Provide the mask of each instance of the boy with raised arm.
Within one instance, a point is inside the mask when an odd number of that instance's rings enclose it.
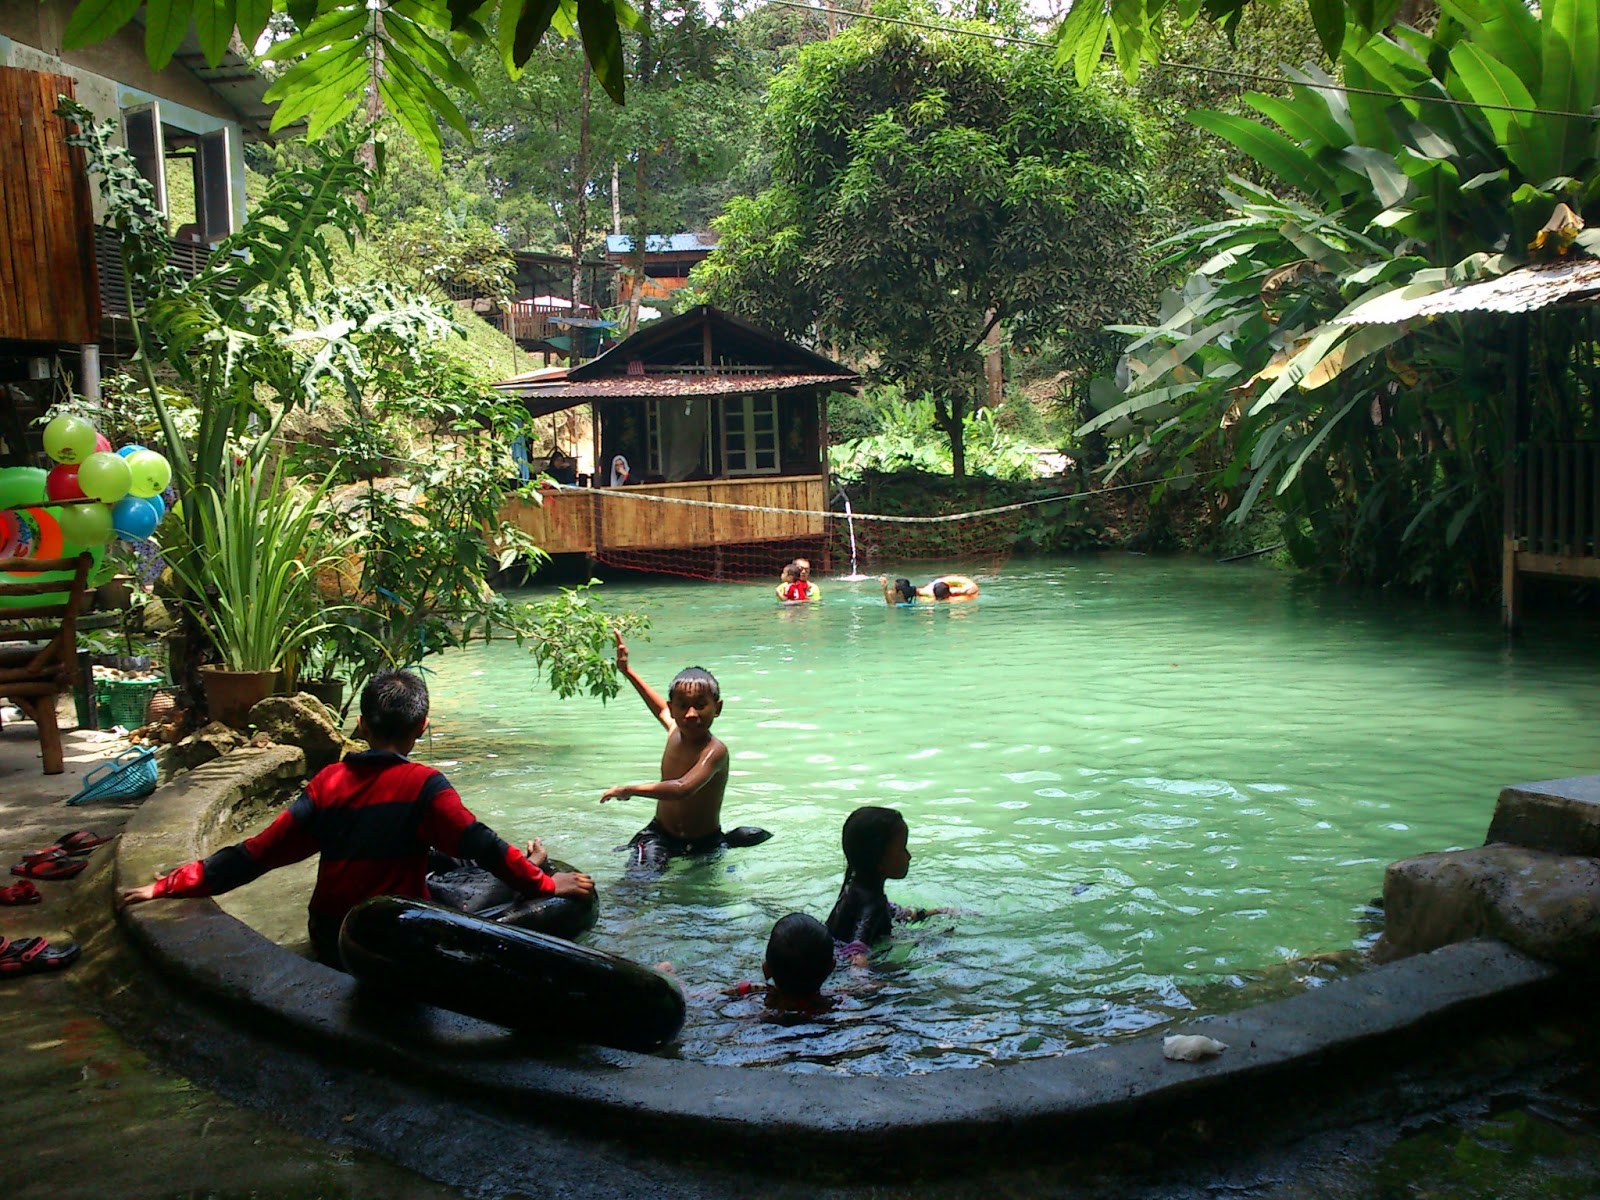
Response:
[[[308,932],[318,960],[339,968],[338,933],[345,914],[359,903],[380,894],[427,900],[428,847],[475,861],[522,895],[582,896],[593,892],[593,880],[584,873],[546,873],[546,854],[537,838],[523,851],[509,845],[473,816],[442,774],[407,757],[428,725],[429,697],[424,680],[408,670],[379,672],[362,691],[358,732],[371,746],[321,770],[263,832],[165,875],[153,883],[122,892],[124,905],[160,899],[219,895],[254,880],[266,872],[321,852],[315,888],[309,901]]]
[[[665,700],[629,664],[628,650],[619,631],[615,631],[617,666],[668,733],[661,761],[659,782],[628,783],[606,789],[600,802],[640,796],[656,800],[655,818],[628,843],[635,865],[661,868],[670,857],[706,854],[724,845],[755,845],[771,836],[767,831],[744,826],[725,835],[720,827],[720,814],[730,768],[726,745],[711,733],[712,723],[722,711],[719,685],[711,674],[698,666],[684,669],[672,680]]]

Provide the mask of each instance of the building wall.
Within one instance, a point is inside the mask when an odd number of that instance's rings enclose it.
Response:
[[[159,74],[151,70],[144,54],[142,29],[130,25],[102,43],[71,51],[61,49],[61,36],[74,5],[66,0],[0,0],[0,65],[71,76],[75,81],[78,101],[103,120],[118,120],[122,109],[155,100],[159,101],[162,123],[199,135],[227,129],[235,229],[244,221],[245,183],[242,130],[230,106],[200,80],[176,64]],[[104,221],[104,207],[94,189],[95,221]]]

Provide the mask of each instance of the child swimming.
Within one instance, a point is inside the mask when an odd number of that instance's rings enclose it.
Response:
[[[905,909],[888,901],[884,891],[885,880],[906,878],[911,860],[906,822],[898,810],[879,806],[865,806],[854,811],[846,820],[841,839],[846,862],[845,875],[838,898],[826,924],[833,941],[842,943],[838,953],[859,965],[865,963],[871,944],[889,935],[894,921],[919,921],[950,909]]]
[[[755,845],[772,836],[764,830],[744,826],[725,835],[720,827],[720,814],[728,777],[729,763],[727,746],[710,732],[712,724],[722,711],[719,684],[709,672],[697,666],[684,669],[673,680],[665,700],[630,667],[628,650],[619,631],[614,631],[617,666],[668,733],[660,767],[661,781],[620,784],[604,791],[600,802],[641,796],[656,799],[655,818],[629,842],[636,865],[660,868],[673,856],[706,854],[724,845]]]
[[[807,914],[790,913],[776,922],[770,934],[762,967],[763,976],[770,981],[769,986],[744,982],[728,990],[727,994],[740,997],[763,992],[769,1008],[797,1011],[819,1011],[833,1006],[831,999],[821,994],[821,988],[834,969],[836,963],[833,940],[824,924]]]

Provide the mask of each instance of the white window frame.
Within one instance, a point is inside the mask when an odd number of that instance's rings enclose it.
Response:
[[[778,419],[777,395],[773,393],[729,397],[723,402],[719,430],[724,474],[730,476],[778,475],[781,471],[781,440]],[[758,428],[758,418],[762,416],[770,417],[770,428],[765,431]],[[770,432],[770,446],[764,447],[757,440],[763,432]],[[760,457],[770,451],[771,466],[760,466]],[[735,463],[735,451],[729,441],[743,441],[737,453],[739,461]]]

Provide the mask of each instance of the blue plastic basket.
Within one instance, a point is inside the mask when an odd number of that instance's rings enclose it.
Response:
[[[95,800],[127,800],[144,798],[155,790],[158,780],[158,769],[154,752],[150,747],[132,747],[85,775],[82,788],[65,802],[69,805],[79,805]]]

